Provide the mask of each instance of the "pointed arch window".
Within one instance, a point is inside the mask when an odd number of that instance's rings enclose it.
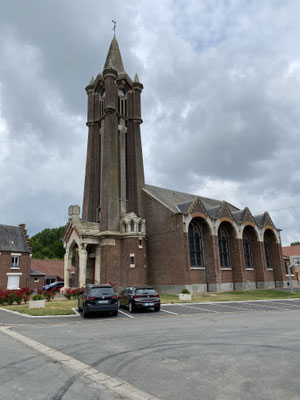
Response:
[[[131,232],[134,232],[135,230],[135,224],[133,220],[133,218],[130,222],[130,228]]]
[[[267,268],[272,268],[271,265],[271,257],[270,244],[270,240],[265,235],[264,240],[265,256],[266,260],[266,264]]]
[[[105,93],[105,89],[103,88],[100,93],[99,106],[99,115],[101,118],[104,114],[104,103]]]
[[[219,227],[218,232],[218,240],[219,248],[220,262],[221,268],[224,268],[229,267],[229,255],[228,236],[226,231],[221,227]]]
[[[118,91],[118,111],[119,115],[126,116],[128,115],[127,99],[127,95],[126,91],[122,88],[119,88]]]
[[[142,230],[143,224],[141,220],[138,225],[138,232],[142,232]]]
[[[190,260],[191,266],[194,267],[204,267],[203,246],[202,233],[201,229],[194,223],[192,221],[189,225],[189,232],[188,230],[189,238]]]
[[[243,232],[243,244],[244,252],[245,264],[246,268],[252,268],[252,267],[251,248],[249,235],[245,232]]]

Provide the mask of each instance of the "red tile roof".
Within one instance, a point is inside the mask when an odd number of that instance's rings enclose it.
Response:
[[[300,255],[300,245],[294,245],[296,246],[292,246],[282,247],[283,255],[288,256],[296,256]]]
[[[40,260],[32,259],[31,262],[31,268],[35,270],[43,273],[47,276],[51,276],[58,277],[63,280],[64,278],[64,261],[50,260]],[[71,272],[75,272],[75,268],[72,266],[71,268]]]

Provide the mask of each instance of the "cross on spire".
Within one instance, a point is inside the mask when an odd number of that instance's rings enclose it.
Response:
[[[114,25],[112,29],[114,32],[114,36],[115,38],[115,34],[116,26],[117,22],[114,20],[112,20],[112,22]]]

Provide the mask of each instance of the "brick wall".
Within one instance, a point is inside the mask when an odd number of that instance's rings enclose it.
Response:
[[[32,289],[41,289],[45,284],[45,276],[31,276],[28,281],[28,287]],[[34,282],[34,279],[37,278],[39,279],[39,282]]]
[[[0,255],[0,289],[7,289],[7,284],[8,278],[7,273],[21,273],[20,278],[19,287],[21,288],[27,286],[27,278],[29,274],[30,268],[30,257],[29,253],[20,253],[21,255],[19,258],[19,269],[11,269],[12,259],[11,252],[4,252],[2,251]]]
[[[153,285],[176,285],[185,284],[190,280],[189,273],[186,244],[186,236],[183,231],[182,215],[175,215],[170,212],[163,206],[144,193],[146,218],[146,225],[148,241],[149,283]]]

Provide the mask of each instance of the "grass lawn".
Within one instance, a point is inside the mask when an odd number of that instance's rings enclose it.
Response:
[[[72,308],[77,308],[77,300],[56,299],[50,302],[46,302],[45,308],[35,308],[37,309],[32,308],[30,309],[28,304],[14,305],[1,306],[1,308],[6,309],[13,311],[34,316],[58,315],[74,315]]]
[[[247,290],[243,291],[236,291],[216,293],[205,293],[193,294],[192,298],[192,302],[213,302],[234,301],[257,300],[282,299],[300,298],[300,292],[296,292],[292,295],[288,292],[284,291],[266,290]],[[178,299],[178,295],[165,294],[161,294],[161,302],[166,304],[167,303],[182,303]]]

